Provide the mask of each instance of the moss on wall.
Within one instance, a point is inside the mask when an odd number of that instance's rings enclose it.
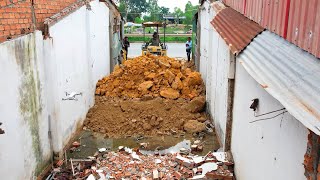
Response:
[[[42,111],[41,102],[41,94],[40,83],[38,71],[36,55],[35,36],[33,35],[29,35],[27,40],[23,39],[15,42],[15,53],[16,59],[21,75],[21,79],[19,91],[20,98],[20,112],[23,119],[29,126],[32,138],[32,144],[33,152],[35,159],[37,165],[34,173],[37,175],[41,172],[47,162],[42,159],[42,152],[39,131],[39,126],[40,116]]]

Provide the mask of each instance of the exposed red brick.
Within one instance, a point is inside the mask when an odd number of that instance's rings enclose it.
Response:
[[[46,26],[50,23],[56,22],[67,15],[71,13],[82,6],[89,2],[93,0],[0,0],[0,31],[2,31],[0,34],[0,43],[9,39],[17,37],[20,35],[32,32],[36,29],[32,28],[34,27],[37,29],[42,31],[46,30],[44,21],[47,19]],[[114,3],[110,1],[114,7],[118,10]],[[120,13],[114,12],[118,15]]]
[[[320,149],[320,145],[319,141],[320,137],[311,131],[309,131],[308,137],[307,148],[306,155],[305,153],[304,160],[305,174],[308,180],[315,180],[316,178],[319,180],[320,162],[319,164],[320,159],[319,155]]]

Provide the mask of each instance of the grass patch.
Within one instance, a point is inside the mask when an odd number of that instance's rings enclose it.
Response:
[[[188,37],[181,37],[169,36],[171,37],[166,37],[166,42],[178,42],[183,43],[187,41]],[[144,37],[128,37],[129,42],[143,42],[143,40],[144,42]],[[161,42],[164,42],[164,37],[160,37]],[[147,40],[145,41],[149,41],[151,39],[148,37],[145,38]]]

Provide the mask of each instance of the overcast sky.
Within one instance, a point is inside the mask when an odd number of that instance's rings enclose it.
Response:
[[[184,11],[186,3],[189,1],[194,5],[197,5],[199,1],[200,0],[158,0],[158,5],[161,6],[169,7],[171,12],[173,11],[175,7],[179,7],[180,8]]]

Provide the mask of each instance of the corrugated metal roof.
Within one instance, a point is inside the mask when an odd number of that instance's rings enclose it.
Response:
[[[292,115],[308,128],[320,136],[320,61],[310,54],[294,45],[277,35],[269,31],[265,31],[256,37],[251,43],[237,58],[251,76],[259,83],[288,110],[288,112]]]
[[[320,56],[320,1],[318,0],[223,0],[223,2],[239,12],[244,14],[245,16],[261,25],[263,27],[271,31],[276,33],[291,42],[297,45],[301,48],[311,53],[319,58]]]
[[[213,7],[213,8],[216,14],[217,13],[218,13],[222,10],[226,8],[226,6],[222,3],[218,1],[214,2],[210,5]]]
[[[223,0],[224,3],[237,11],[243,14],[245,13],[245,10],[246,0]]]
[[[211,23],[216,30],[224,39],[229,46],[232,53],[237,54],[241,52],[252,40],[256,35],[263,31],[263,28],[256,23],[248,19],[244,16],[231,8],[225,8],[217,14]]]
[[[262,16],[262,20],[260,25],[270,30],[271,31],[276,33],[281,36],[285,38],[287,33],[287,29],[286,28],[288,23],[288,19],[289,7],[290,0],[269,0],[267,1],[263,1]]]
[[[246,3],[245,16],[254,21],[260,24],[262,21],[262,12],[263,4],[263,0],[247,0]]]
[[[288,31],[287,39],[291,42],[320,58],[320,0],[291,0],[289,16]]]

